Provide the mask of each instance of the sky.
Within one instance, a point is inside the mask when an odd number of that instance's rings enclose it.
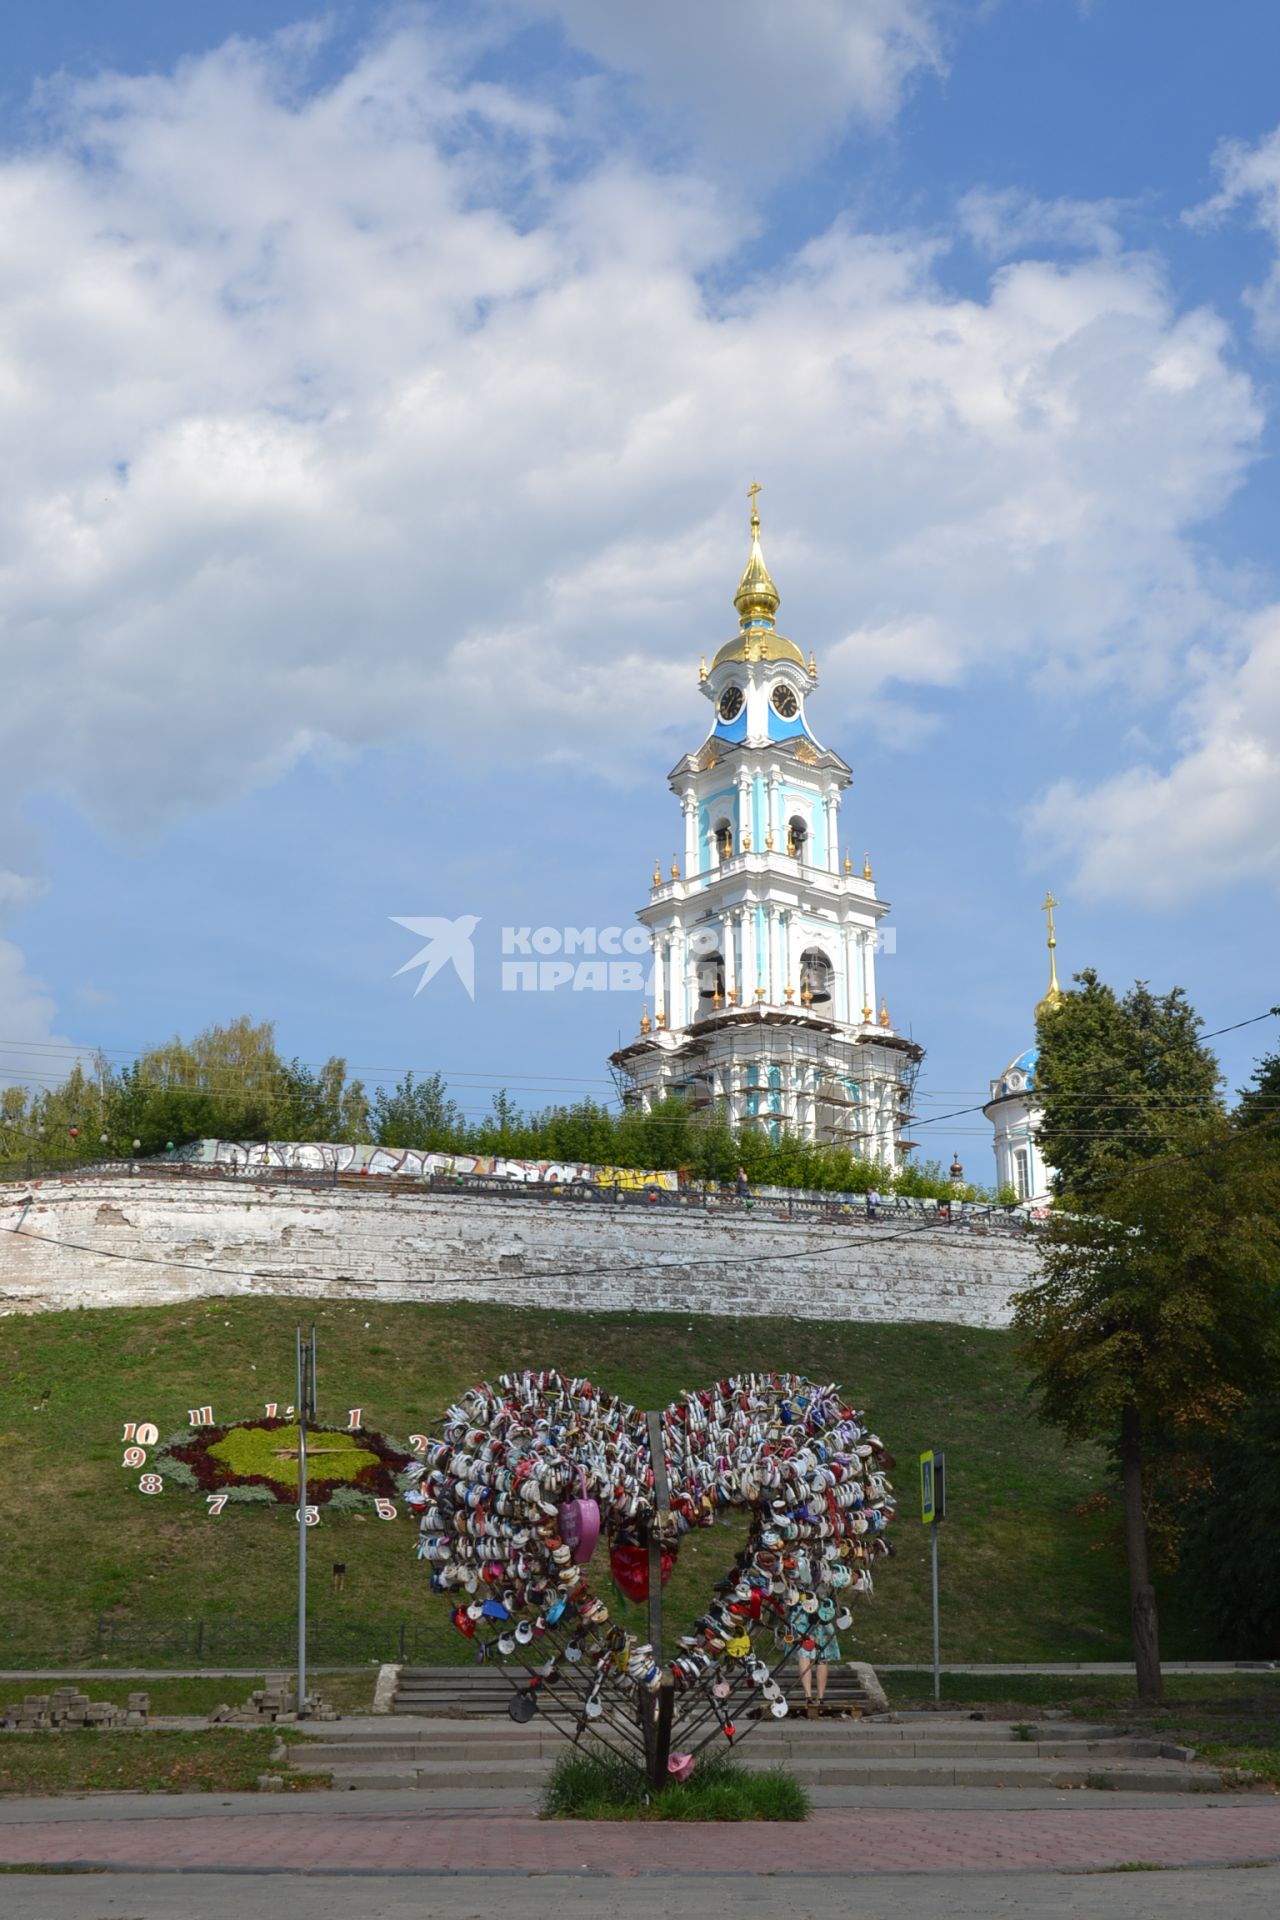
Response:
[[[708,729],[696,669],[732,632],[754,479],[783,630],[819,662],[810,723],[854,768],[843,833],[857,864],[869,852],[897,944],[879,968],[894,1024],[926,1049],[914,1132],[922,1152],[991,1178],[990,1128],[968,1107],[1026,1043],[1046,976],[1042,898],[1056,895],[1060,969],[1185,989],[1212,1032],[1280,1001],[1274,960],[1280,849],[1280,484],[1276,475],[1280,310],[1280,12],[1266,0],[700,0],[700,4],[525,0],[393,7],[49,0],[0,20],[0,1078],[48,1083],[85,1047],[119,1057],[247,1012],[304,1061],[340,1054],[370,1082],[440,1068],[477,1117],[503,1085],[526,1107],[613,1090],[606,1057],[639,1023],[636,991],[502,992],[502,929],[626,927],[680,838],[666,772]],[[474,999],[455,968],[401,972],[424,942],[404,921],[476,918]],[[1271,1020],[1216,1041],[1232,1091],[1277,1037]]]

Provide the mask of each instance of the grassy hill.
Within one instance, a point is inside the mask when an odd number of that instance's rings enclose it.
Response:
[[[952,1661],[1120,1658],[1128,1652],[1124,1577],[1075,1506],[1107,1481],[1103,1461],[1036,1426],[1007,1335],[941,1325],[882,1325],[525,1311],[478,1307],[318,1302],[321,1418],[338,1421],[359,1404],[368,1423],[398,1437],[431,1429],[449,1399],[478,1378],[529,1364],[588,1376],[648,1406],[737,1368],[780,1367],[839,1382],[897,1456],[897,1556],[878,1564],[876,1594],[856,1607],[854,1652],[873,1661],[926,1661],[930,1645],[927,1536],[917,1517],[916,1456],[924,1446],[946,1447],[952,1517],[942,1533],[942,1657]],[[121,1466],[123,1422],[155,1421],[162,1437],[186,1424],[187,1408],[210,1402],[219,1420],[253,1417],[266,1401],[293,1399],[295,1303],[237,1299],[8,1318],[0,1327],[0,1666],[96,1651],[120,1665],[192,1661],[202,1620],[201,1657],[217,1664],[283,1658],[294,1599],[296,1524],[290,1510],[232,1506],[210,1519],[199,1497],[173,1489],[148,1500]],[[414,1658],[466,1659],[415,1557],[410,1524],[328,1512],[309,1536],[316,1657],[395,1657],[402,1622]],[[738,1530],[729,1526],[688,1538],[669,1592],[669,1630],[679,1632],[730,1557]],[[346,1564],[342,1592],[333,1591],[332,1563]],[[1173,1633],[1169,1656],[1197,1651]]]

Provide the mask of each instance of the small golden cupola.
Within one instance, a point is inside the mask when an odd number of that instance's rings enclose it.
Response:
[[[752,502],[751,523],[752,544],[748,561],[734,598],[742,629],[761,624],[772,628],[780,597],[766,566],[760,543],[760,521],[758,511],[759,484],[754,482],[748,492]]]

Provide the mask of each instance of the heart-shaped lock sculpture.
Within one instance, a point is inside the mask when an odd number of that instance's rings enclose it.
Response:
[[[646,1413],[584,1381],[549,1371],[509,1375],[475,1386],[453,1407],[406,1477],[408,1503],[421,1512],[418,1556],[430,1564],[433,1590],[479,1594],[481,1606],[456,1608],[454,1623],[479,1642],[477,1658],[514,1659],[532,1676],[539,1714],[577,1741],[587,1730],[656,1785],[667,1780],[671,1735],[677,1729],[685,1757],[722,1738],[732,1743],[755,1719],[787,1712],[776,1675],[832,1619],[834,1598],[871,1591],[871,1561],[891,1549],[884,1533],[893,1516],[890,1456],[834,1387],[787,1374],[745,1374],[684,1395],[659,1413]],[[662,1662],[661,1584],[685,1533],[735,1507],[751,1514],[750,1534],[670,1663]],[[646,1644],[615,1622],[586,1575],[599,1533],[640,1591],[639,1560],[647,1561],[651,1636]],[[494,1632],[487,1602],[497,1602],[502,1631]]]

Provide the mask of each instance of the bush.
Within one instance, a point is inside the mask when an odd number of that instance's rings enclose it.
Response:
[[[572,1749],[560,1754],[543,1790],[539,1813],[544,1818],[594,1820],[701,1821],[803,1821],[809,1813],[809,1795],[785,1768],[750,1771],[728,1754],[699,1759],[690,1778],[684,1783],[673,1782],[653,1795],[632,1766],[610,1754]]]

